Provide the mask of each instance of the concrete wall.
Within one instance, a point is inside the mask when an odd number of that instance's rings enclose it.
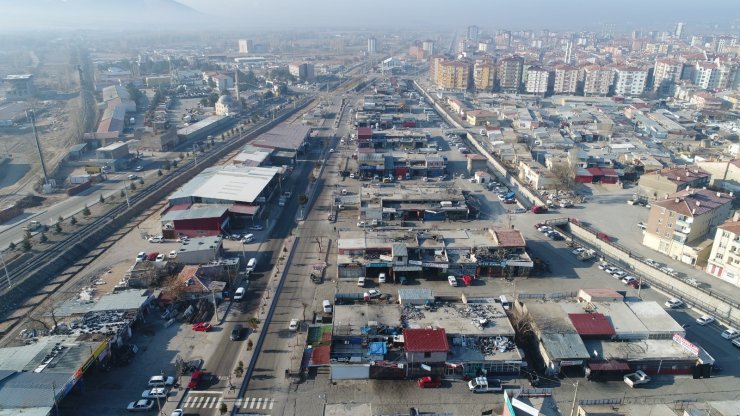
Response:
[[[734,327],[740,327],[740,306],[737,302],[711,290],[696,287],[664,273],[644,263],[638,258],[612,244],[599,240],[591,230],[571,222],[570,229],[573,237],[593,247],[608,257],[618,260],[621,266],[625,266],[643,277],[647,281],[670,294],[679,297],[689,304],[701,310]]]

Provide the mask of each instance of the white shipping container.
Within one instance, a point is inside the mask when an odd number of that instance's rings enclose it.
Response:
[[[91,176],[88,174],[85,174],[81,175],[70,175],[69,179],[71,184],[80,184],[88,182],[92,181],[91,180]]]

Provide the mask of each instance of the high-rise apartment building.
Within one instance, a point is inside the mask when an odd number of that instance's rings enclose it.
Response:
[[[457,60],[453,61],[447,61],[443,60],[437,64],[436,83],[437,88],[449,91],[464,91],[468,89],[471,78],[471,68],[469,63],[467,62]]]
[[[674,36],[677,38],[681,38],[683,34],[684,28],[684,22],[677,22],[675,26],[674,32]]]
[[[481,92],[490,92],[494,89],[496,67],[494,63],[484,60],[477,60],[474,65],[473,76],[475,90]]]
[[[615,69],[614,94],[618,96],[640,96],[645,90],[647,78],[647,71],[638,68],[624,67],[619,67]]]
[[[534,66],[527,69],[527,73],[525,87],[525,91],[530,94],[543,95],[548,91],[548,84],[550,77],[550,72],[543,68]]]
[[[653,91],[662,96],[672,96],[673,94],[675,85],[680,81],[683,70],[683,64],[680,60],[672,58],[657,58],[655,64],[653,78]]]
[[[715,35],[712,39],[712,46],[715,52],[719,53],[723,53],[728,52],[728,49],[736,45],[737,39],[735,36],[731,36],[725,35],[723,36],[719,35]]]
[[[733,82],[736,77],[737,65],[732,63],[724,63],[718,59],[714,61],[703,61],[695,63],[693,70],[693,83],[703,89],[710,90],[717,90],[729,88],[733,85]]]
[[[254,47],[253,42],[252,40],[244,39],[240,39],[238,43],[239,47],[239,53],[253,53],[254,51]]]
[[[479,30],[478,26],[474,25],[472,25],[467,27],[467,40],[474,42],[477,42],[479,38]]]
[[[575,67],[568,65],[560,65],[555,68],[553,89],[555,94],[576,94],[578,87],[579,73],[580,71]]]
[[[422,44],[422,48],[425,52],[426,56],[433,56],[434,54],[434,47],[435,45],[433,40],[424,40]]]
[[[585,96],[605,96],[609,94],[614,78],[614,73],[610,68],[606,68],[596,65],[591,65],[583,68],[584,89],[583,91]]]
[[[371,54],[374,53],[376,53],[376,49],[377,43],[376,38],[372,37],[369,37],[367,41],[367,52]]]
[[[497,87],[500,91],[515,93],[519,91],[522,80],[522,75],[524,62],[523,58],[516,56],[500,59],[497,69],[496,78]]]
[[[566,45],[566,47],[564,61],[567,64],[572,64],[573,56],[573,41],[569,40]]]
[[[297,78],[301,81],[313,81],[315,78],[315,71],[313,63],[291,63],[288,68],[290,74]]]

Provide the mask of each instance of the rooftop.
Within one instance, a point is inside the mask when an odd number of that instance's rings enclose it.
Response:
[[[449,336],[459,335],[479,337],[514,336],[514,330],[501,304],[492,301],[485,303],[466,304],[460,303],[454,303],[432,310],[424,309],[418,314],[407,314],[407,327],[412,328],[444,328]]]
[[[386,326],[396,326],[400,325],[401,317],[401,311],[398,305],[368,304],[363,303],[364,304],[346,305],[335,305],[334,309],[333,324],[333,332],[335,336],[357,336],[366,335],[373,332],[370,328],[375,329]]]
[[[644,340],[625,342],[615,342],[604,340],[587,340],[583,341],[588,351],[595,352],[602,358],[611,359],[622,359],[635,360],[658,359],[695,358],[696,356],[672,340],[659,340],[649,339]]]
[[[724,223],[717,228],[721,229],[737,235],[740,234],[740,221],[737,221],[729,220]]]
[[[711,212],[724,205],[732,203],[734,198],[730,195],[705,189],[686,189],[670,195],[665,199],[653,202],[653,206],[665,208],[669,210],[689,217],[693,217],[705,214]]]
[[[251,141],[250,144],[257,147],[282,149],[289,150],[298,150],[304,142],[309,137],[310,128],[299,124],[295,125],[281,124],[262,134]]]
[[[175,210],[171,209],[161,217],[161,221],[171,221],[186,220],[204,218],[215,218],[223,216],[229,209],[231,205],[221,204],[215,204],[213,205],[194,205],[187,209]]]
[[[611,337],[615,335],[615,330],[607,317],[599,313],[572,313],[567,315],[580,335],[583,336],[598,336]]]
[[[204,250],[214,250],[218,248],[222,243],[222,238],[215,236],[209,237],[196,237],[182,243],[180,247],[179,252],[197,251]]]
[[[447,352],[450,350],[445,331],[444,329],[404,329],[403,333],[404,337],[405,347],[405,352]]]
[[[182,198],[199,198],[223,203],[230,202],[238,202],[253,204],[263,190],[278,173],[280,168],[273,167],[231,166],[216,166],[207,169],[184,185],[169,198],[172,200]]]

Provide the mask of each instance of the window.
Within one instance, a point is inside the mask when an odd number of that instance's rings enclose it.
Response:
[[[431,352],[424,352],[424,358],[431,358]]]
[[[723,258],[723,254],[717,253],[715,257],[717,259],[721,259]]]

